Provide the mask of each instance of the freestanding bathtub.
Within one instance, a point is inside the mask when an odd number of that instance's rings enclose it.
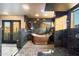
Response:
[[[33,39],[32,40],[34,44],[43,45],[48,44],[48,40],[50,35],[48,34],[40,35],[33,33],[32,32]]]

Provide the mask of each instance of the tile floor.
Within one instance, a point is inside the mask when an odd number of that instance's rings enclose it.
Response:
[[[28,41],[24,46],[19,52],[16,56],[69,56],[71,54],[69,54],[67,49],[60,47],[54,47],[54,45],[53,44],[47,45],[36,45],[31,42],[33,41]],[[49,51],[50,50],[55,51],[52,53],[48,53]],[[44,54],[44,52],[45,52],[45,53]]]
[[[19,52],[16,56],[37,56],[38,54],[38,52],[44,52],[49,51],[49,50],[54,48],[54,45],[53,44],[47,45],[36,45],[31,42],[33,41],[28,41],[24,46]]]
[[[2,44],[2,56],[13,56],[18,50],[16,46],[16,44]]]
[[[17,51],[18,53],[17,52],[16,56],[69,56],[68,51],[64,48],[58,48],[60,47],[56,48],[55,48],[53,44],[43,45],[36,45],[31,42],[33,41],[28,41],[20,51],[18,52],[18,50],[16,46],[16,44],[2,44],[2,56],[13,56]],[[48,53],[49,51],[50,50],[53,49],[51,50],[55,52],[51,54],[52,53]],[[45,51],[46,54],[44,54]]]

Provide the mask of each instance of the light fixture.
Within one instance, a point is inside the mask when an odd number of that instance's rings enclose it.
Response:
[[[0,26],[0,30],[2,28],[1,24]]]
[[[39,17],[37,20],[39,21]]]
[[[36,17],[39,17],[39,14],[35,14]]]
[[[2,12],[2,14],[7,15],[8,15],[8,12],[4,12],[6,11]]]
[[[37,21],[34,21],[34,23],[37,23]]]
[[[47,14],[44,14],[44,16],[47,16]]]
[[[29,10],[30,9],[29,5],[25,4],[22,5],[22,6],[24,10]]]

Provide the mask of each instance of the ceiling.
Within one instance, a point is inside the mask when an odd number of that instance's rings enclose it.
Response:
[[[66,11],[70,9],[79,3],[47,3],[45,9],[45,11]]]
[[[61,4],[63,3],[59,4],[61,3],[55,4],[53,2],[51,6],[53,7],[48,8],[47,6],[47,9],[53,9],[50,11],[51,10],[47,10],[45,11],[47,5],[45,4],[47,3],[0,3],[0,15],[5,15],[7,14],[2,13],[5,12],[9,13],[6,15],[22,15],[26,15],[31,18],[37,18],[37,16],[35,16],[35,14],[39,14],[38,18],[50,18],[55,17],[54,11],[63,11],[64,10],[65,11],[71,8],[75,5],[77,5],[75,3],[67,4],[69,3],[65,4]],[[28,5],[29,6],[29,10],[24,9],[23,6],[24,5]],[[45,15],[46,13],[46,17]],[[61,7],[62,7],[62,8],[61,9]]]

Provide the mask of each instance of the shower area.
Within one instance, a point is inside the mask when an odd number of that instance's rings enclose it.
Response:
[[[20,20],[2,20],[2,56],[7,56],[5,55],[10,56],[17,54],[15,53],[18,52],[17,45],[17,41],[20,41],[20,32],[21,24]]]

